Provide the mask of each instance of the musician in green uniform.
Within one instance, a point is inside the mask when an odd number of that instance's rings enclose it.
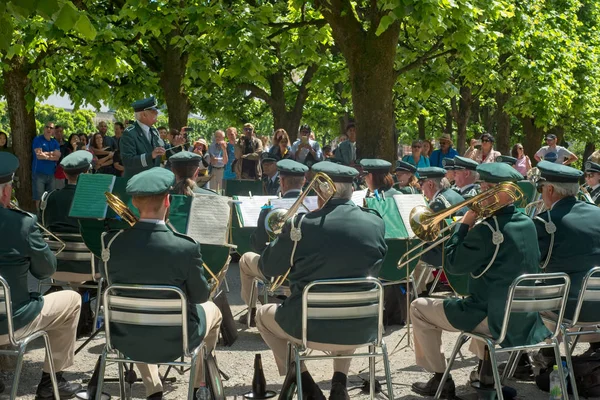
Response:
[[[264,206],[260,213],[257,224],[257,227],[251,235],[251,246],[255,252],[247,252],[243,254],[239,261],[241,286],[241,296],[246,305],[250,306],[256,304],[256,299],[257,293],[251,298],[251,289],[255,278],[266,280],[259,268],[260,253],[267,247],[267,243],[270,239],[265,227],[265,218],[272,208],[268,206]],[[303,164],[297,162],[289,159],[280,160],[276,165],[279,172],[282,198],[296,199],[300,196],[305,180],[305,175],[308,171],[308,167]],[[250,325],[255,327],[255,322],[256,308],[251,308],[250,313],[251,321]],[[239,318],[239,322],[245,325],[247,324],[248,313],[246,313]]]
[[[585,180],[588,187],[588,191],[594,203],[598,206],[600,206],[600,164],[588,160],[585,164]]]
[[[263,190],[263,195],[270,195],[272,196],[277,195],[280,189],[280,181],[279,172],[277,166],[277,160],[273,157],[271,157],[270,153],[263,152],[261,155],[261,166],[263,174],[262,176]]]
[[[395,173],[397,180],[397,190],[404,194],[421,194],[421,190],[416,176],[417,168],[413,165],[407,162],[400,160],[396,162]]]
[[[576,196],[579,191],[579,180],[583,174],[582,171],[566,166],[545,161],[540,161],[537,166],[541,174],[537,186],[542,195],[543,202],[547,210],[534,218],[542,261],[542,268],[546,273],[565,272],[570,276],[571,283],[565,315],[565,319],[572,318],[582,284],[582,279],[589,270],[597,265],[600,258],[600,208],[588,202],[577,200]],[[588,303],[582,310],[579,318],[580,322],[586,321],[593,322],[600,320],[600,310]],[[581,336],[579,341],[600,342],[598,335]],[[594,350],[600,349],[600,343],[589,343]],[[542,348],[541,354],[548,356],[546,351]]]
[[[457,156],[453,159],[454,165],[454,177],[456,185],[455,191],[461,195],[465,199],[473,197],[480,193],[480,185],[477,183],[479,176],[476,170],[479,164],[472,159],[459,156]]]
[[[125,129],[119,143],[121,160],[124,167],[124,177],[128,179],[140,172],[151,168],[160,166],[162,157],[165,153],[165,144],[158,132],[153,126],[157,120],[158,111],[155,99],[153,95],[152,97],[134,102],[132,106],[134,110],[136,121]]]
[[[78,220],[69,216],[71,206],[75,193],[77,181],[80,174],[87,173],[91,167],[92,159],[92,154],[84,150],[78,150],[65,157],[60,163],[65,173],[68,183],[63,189],[60,189],[44,194],[41,201],[40,208],[42,220],[42,224],[53,233],[64,234],[79,234],[80,232]],[[57,272],[60,272],[60,276],[54,278],[62,281],[71,282],[82,282],[89,278],[91,271],[91,267],[90,260],[85,261],[71,260],[59,260],[57,264]]]
[[[411,303],[411,314],[414,331],[416,364],[435,374],[428,382],[417,382],[412,385],[413,391],[424,396],[434,396],[446,367],[446,361],[441,340],[443,331],[471,331],[496,337],[500,334],[510,284],[517,277],[523,274],[538,272],[540,255],[536,240],[536,229],[531,219],[517,210],[508,194],[501,192],[496,196],[502,207],[490,217],[475,225],[478,216],[470,209],[458,224],[446,247],[446,269],[456,275],[469,275],[469,296],[463,299],[455,298],[443,300],[420,298]],[[538,313],[523,313],[512,316],[505,341],[501,344],[507,346],[526,345],[540,342],[550,335]],[[480,188],[484,191],[502,182],[516,182],[522,178],[520,173],[508,165],[501,163],[487,163],[479,166],[477,170],[483,183]],[[472,340],[471,349],[481,361],[485,349],[483,342]],[[454,398],[455,386],[450,376],[443,389],[443,395],[448,398]]]
[[[506,155],[501,155],[496,157],[495,162],[499,162],[508,164],[509,165],[514,167],[518,160],[514,157]]]
[[[110,233],[103,237],[103,257],[110,284],[166,285],[179,287],[186,294],[188,302],[188,337],[190,348],[196,348],[203,340],[209,353],[215,349],[221,320],[221,313],[215,304],[209,301],[209,286],[204,276],[202,256],[200,246],[195,240],[185,235],[169,230],[165,224],[165,216],[170,205],[169,192],[175,181],[174,173],[164,168],[153,168],[136,175],[128,181],[126,191],[132,197],[133,205],[140,211],[140,219],[131,229]],[[182,354],[181,327],[147,327],[135,325],[111,324],[111,336],[114,346],[126,356],[150,364],[138,364],[149,399],[161,399],[163,389],[157,366],[152,364],[162,361],[173,361]],[[203,362],[199,357],[193,388],[198,389],[204,381]],[[162,339],[161,346],[155,346],[157,336]]]
[[[56,258],[44,240],[37,224],[37,216],[26,212],[9,208],[12,192],[12,184],[14,173],[19,165],[19,160],[9,152],[0,152],[0,231],[2,235],[0,242],[0,274],[8,283],[12,297],[13,325],[16,337],[23,337],[43,329],[47,332],[50,342],[53,360],[61,398],[72,398],[82,385],[69,383],[63,376],[63,371],[73,364],[76,336],[76,329],[79,318],[81,303],[81,296],[73,291],[62,291],[43,296],[28,290],[28,273],[39,279],[46,279],[56,271]],[[53,399],[53,393],[47,358],[42,366],[42,377],[36,392],[36,399]],[[0,346],[9,344],[7,333],[6,313],[0,316]],[[5,386],[0,383],[0,390]]]
[[[185,150],[175,154],[169,158],[171,169],[175,176],[176,182],[171,190],[171,194],[175,194],[191,196],[196,193],[203,194],[216,195],[217,193],[209,189],[199,187],[196,183],[199,174],[202,157],[198,154]]]
[[[453,189],[455,189],[456,185],[455,184],[455,163],[453,158],[443,158],[442,161],[442,167],[446,170],[446,174],[445,176],[449,183],[449,187]]]
[[[335,182],[337,193],[325,206],[319,197],[320,209],[303,215],[298,215],[285,225],[281,234],[267,246],[260,259],[260,270],[267,276],[283,276],[293,263],[289,277],[291,294],[281,305],[271,304],[261,306],[258,310],[256,320],[259,332],[273,352],[280,374],[286,374],[287,341],[301,343],[301,305],[303,288],[312,281],[324,279],[360,278],[370,276],[378,276],[379,268],[387,251],[387,246],[384,239],[384,223],[381,217],[373,211],[356,206],[351,200],[353,191],[352,182],[358,171],[353,168],[330,162],[322,162],[312,166],[313,171],[326,173]],[[369,325],[357,318],[357,320],[321,321],[311,320],[308,329],[308,347],[345,355],[352,354],[356,349],[348,343],[365,343],[364,336]],[[347,399],[346,378],[351,363],[349,359],[335,359],[330,399]],[[310,399],[324,399],[323,393],[302,364],[302,379],[303,393]],[[290,234],[291,224],[301,229],[301,238]]]
[[[403,193],[393,187],[394,183],[390,170],[392,164],[386,160],[374,159],[360,159],[360,165],[366,174],[365,178],[365,182],[368,188],[367,197],[391,198],[395,195]]]

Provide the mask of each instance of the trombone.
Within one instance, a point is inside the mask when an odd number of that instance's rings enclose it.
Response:
[[[313,189],[324,205],[336,194],[336,188],[334,183],[328,175],[321,172],[317,172],[305,190],[292,205],[288,210],[281,208],[272,210],[265,216],[265,228],[268,235],[273,240],[281,233],[286,222],[295,216],[309,193]],[[274,292],[285,282],[291,270],[292,266],[290,266],[286,273],[272,279],[269,291]]]
[[[48,243],[51,248],[50,244],[59,245],[57,250],[52,249],[55,257],[59,255],[66,247],[66,243],[41,224],[36,221],[36,224],[41,231],[54,242]],[[25,212],[27,212],[18,207],[16,201],[11,201],[8,206],[9,209]]]
[[[455,205],[438,212],[434,214],[427,206],[418,206],[412,209],[409,219],[410,225],[413,231],[418,238],[429,243],[425,249],[420,249],[423,244],[412,249],[403,255],[398,264],[398,269],[402,268],[414,260],[419,258],[425,253],[448,240],[450,235],[444,236],[436,240],[439,236],[454,227],[455,224],[461,220],[456,221],[442,229],[440,225],[444,220],[464,207],[468,207],[478,215],[478,219],[487,218],[506,205],[500,202],[499,193],[506,193],[511,199],[511,204],[524,200],[524,194],[520,188],[515,184],[511,182],[503,182],[473,197]],[[418,253],[414,254],[416,250]]]

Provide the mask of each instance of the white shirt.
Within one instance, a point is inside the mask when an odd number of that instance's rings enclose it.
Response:
[[[139,222],[151,223],[161,225],[166,225],[165,221],[160,219],[139,219]]]
[[[547,146],[543,146],[537,151],[535,155],[539,157],[542,160],[544,160],[558,164],[561,164],[572,155],[574,154],[564,147],[560,146],[552,146],[554,147]]]
[[[138,122],[139,126],[141,127],[143,131],[145,136],[151,144],[152,141],[151,140],[150,127],[146,125],[139,121]]]

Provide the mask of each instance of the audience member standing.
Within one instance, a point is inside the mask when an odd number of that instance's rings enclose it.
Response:
[[[432,152],[429,158],[430,166],[433,167],[443,168],[442,159],[447,158],[453,159],[459,153],[451,146],[453,145],[452,138],[450,134],[444,134],[438,139],[440,146],[440,148]]]
[[[511,156],[517,160],[513,167],[523,175],[523,176],[527,176],[527,172],[531,169],[532,165],[530,159],[526,154],[525,156],[523,146],[521,143],[516,143],[513,147],[511,151]]]
[[[38,209],[41,197],[45,191],[51,191],[55,189],[55,181],[54,176],[56,164],[60,157],[60,145],[52,136],[54,129],[54,123],[48,121],[44,128],[44,133],[33,140],[32,147],[33,151],[32,168],[32,181],[33,199]]]
[[[235,160],[235,149],[237,142],[237,129],[234,127],[230,127],[226,129],[227,140],[228,138],[227,147],[227,152],[228,160],[225,167],[224,176],[224,180],[236,179],[236,175],[233,170],[232,165]]]
[[[119,148],[120,142],[123,132],[125,128],[123,123],[118,121],[114,123],[114,134],[115,132],[114,140],[116,145],[117,151]]]
[[[108,126],[106,122],[107,121],[100,121],[97,126],[98,129],[98,133],[102,135],[103,141],[102,146],[111,150],[109,151],[114,151],[117,149],[117,145],[115,139],[112,137],[106,135],[108,130]]]
[[[350,166],[355,166],[357,158],[356,137],[356,128],[354,124],[349,124],[346,129],[346,135],[348,139],[341,142],[338,146],[335,152],[335,158],[340,161],[343,165]]]
[[[55,178],[55,189],[63,189],[66,184],[66,179],[67,179],[62,166],[59,164],[62,160],[68,153],[69,144],[64,140],[64,128],[60,125],[56,125],[54,131],[53,136],[55,140],[59,143],[60,149],[59,149],[61,154],[56,167],[54,176]]]
[[[430,140],[428,139],[424,139],[426,140],[422,140],[422,149],[421,154],[426,157],[429,158],[430,158],[433,150],[433,146]]]
[[[493,147],[495,140],[493,136],[488,133],[483,133],[480,138],[481,145],[481,149],[477,149],[468,157],[480,164],[485,163],[492,163],[496,161],[496,157],[500,156],[502,154],[500,152],[493,149]]]
[[[287,133],[284,129],[277,129],[273,137],[272,144],[268,152],[270,157],[278,161],[282,159],[286,159],[291,157],[291,150],[289,137]]]
[[[11,152],[12,154],[12,150],[8,145],[8,137],[6,133],[1,131],[0,132],[0,152]]]
[[[239,155],[241,164],[240,168],[241,172],[241,179],[248,179],[259,180],[262,174],[260,163],[260,158],[263,151],[262,141],[255,136],[254,127],[251,123],[246,123],[243,128],[244,135],[239,139],[238,144],[241,150]]]
[[[413,141],[411,146],[412,154],[404,156],[402,160],[409,163],[417,168],[422,168],[430,166],[430,162],[428,158],[422,154],[422,148],[423,142],[419,140]]]
[[[316,163],[323,160],[323,155],[319,144],[317,141],[310,139],[311,130],[310,126],[305,124],[300,127],[300,135],[299,137],[292,146],[291,151],[296,161],[310,167]]]
[[[547,134],[545,140],[547,145],[542,147],[535,153],[534,157],[538,162],[543,160],[551,162],[558,164],[568,165],[578,159],[576,155],[564,147],[557,145],[557,136],[553,134]]]
[[[103,147],[103,138],[100,133],[96,133],[93,137],[90,148],[97,159],[94,168],[97,173],[110,174],[115,174],[115,170],[113,166],[114,160],[114,151],[112,151],[107,147]]]
[[[214,134],[212,143],[209,147],[208,152],[210,158],[211,172],[211,177],[208,188],[218,192],[219,190],[223,189],[224,168],[228,161],[227,144],[225,141],[225,133],[221,130],[217,130]]]

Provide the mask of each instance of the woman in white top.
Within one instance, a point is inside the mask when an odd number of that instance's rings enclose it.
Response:
[[[479,140],[481,144],[481,148],[473,150],[469,148],[468,157],[480,163],[491,163],[496,161],[496,157],[500,156],[501,153],[493,149],[493,145],[495,141],[494,137],[488,133],[484,133]],[[474,145],[472,142],[472,148]]]
[[[515,169],[524,176],[527,176],[527,172],[532,168],[530,158],[526,155],[524,153],[523,145],[520,143],[516,143],[513,147],[511,151],[511,156],[517,159],[517,161],[514,166]]]

